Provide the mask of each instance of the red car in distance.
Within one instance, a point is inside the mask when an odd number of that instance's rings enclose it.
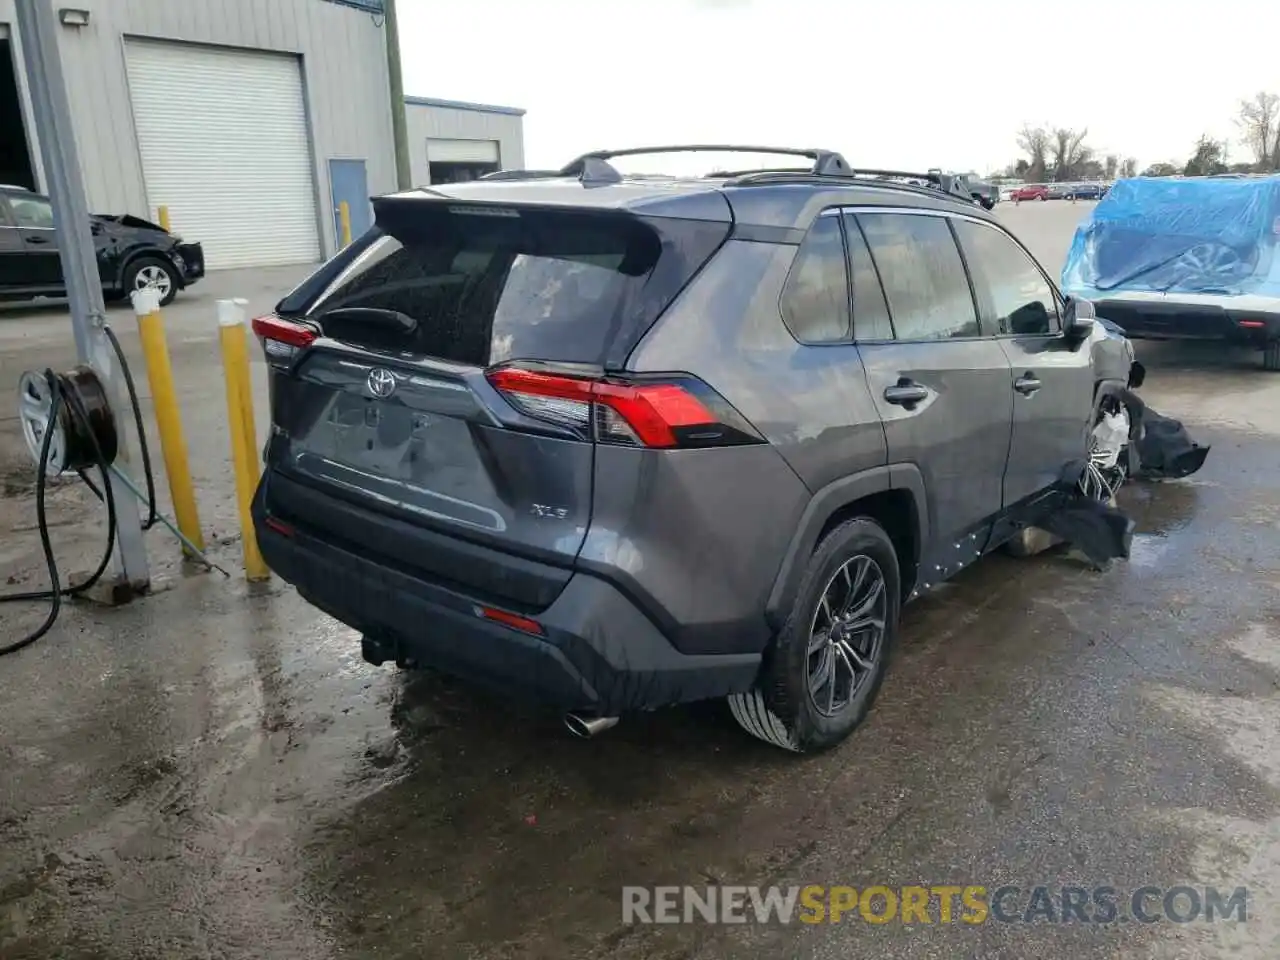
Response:
[[[1025,200],[1039,200],[1043,201],[1048,199],[1049,187],[1044,184],[1026,184],[1019,187],[1013,191],[1012,198],[1016,203]]]

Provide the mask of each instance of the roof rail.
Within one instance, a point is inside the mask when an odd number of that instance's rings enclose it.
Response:
[[[881,184],[897,186],[913,186],[941,191],[969,203],[971,199],[959,176],[944,173],[938,169],[922,172],[861,168],[853,168],[846,174],[838,175],[843,179],[863,185],[875,186]],[[798,179],[811,182],[811,175],[798,175],[793,171],[758,171],[735,176],[730,183],[735,186],[784,182]]]
[[[502,180],[521,180],[555,178],[563,175],[557,170],[536,170],[516,169],[497,171],[483,175],[477,179],[489,181]]]
[[[812,160],[812,165],[800,172],[821,176],[848,176],[853,172],[839,152],[816,148],[799,148],[720,144],[693,144],[627,148],[616,150],[602,150],[585,153],[560,170],[560,176],[576,176],[585,181],[617,182],[622,176],[608,161],[614,158],[627,156],[701,152],[767,154],[783,156],[800,156]]]

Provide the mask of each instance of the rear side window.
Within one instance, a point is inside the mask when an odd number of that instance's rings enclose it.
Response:
[[[54,220],[51,206],[49,201],[32,196],[10,195],[9,200],[15,221],[19,227],[50,229],[54,228]]]
[[[983,324],[989,333],[1028,335],[1057,333],[1059,323],[1057,300],[1042,273],[1026,252],[1012,239],[993,226],[959,219],[955,225],[975,280],[984,296]]]
[[[846,214],[845,225],[849,256],[850,275],[853,288],[854,320],[854,337],[860,341],[893,339],[893,328],[879,277],[865,240],[855,217]]]
[[[947,221],[942,217],[923,215],[867,213],[858,215],[887,298],[898,340],[935,340],[979,335],[978,321],[964,265]]]
[[[834,216],[820,216],[814,223],[799,248],[782,295],[781,308],[784,321],[794,337],[801,342],[816,343],[848,340],[850,333],[849,292],[840,219]]]
[[[310,304],[304,315],[317,322],[328,336],[374,348],[396,350],[480,367],[520,358],[598,364],[658,260],[662,245],[654,231],[630,215],[408,203],[379,213],[378,224],[365,249]]]

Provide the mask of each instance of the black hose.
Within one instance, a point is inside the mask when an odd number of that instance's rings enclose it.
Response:
[[[50,602],[49,613],[38,628],[16,642],[0,647],[0,656],[14,653],[36,642],[52,628],[60,612],[63,598],[76,596],[90,589],[99,581],[109,565],[115,544],[117,521],[116,505],[108,474],[110,467],[83,404],[50,369],[46,369],[45,376],[51,391],[51,408],[42,441],[36,480],[36,500],[37,522],[41,546],[50,582],[49,589],[0,596],[0,603],[28,602],[46,600]],[[103,486],[101,492],[85,477],[86,482],[106,505],[108,518],[107,546],[95,571],[81,583],[63,588],[48,529],[46,503],[49,450],[60,412],[65,405],[90,438],[96,457],[96,465],[101,473]]]
[[[130,368],[114,331],[108,326],[104,325],[103,329],[111,345],[123,373],[131,405],[140,451],[140,455],[146,488],[148,513],[146,520],[142,524],[143,531],[149,530],[158,520],[158,512],[155,485],[148,443],[137,392]]]

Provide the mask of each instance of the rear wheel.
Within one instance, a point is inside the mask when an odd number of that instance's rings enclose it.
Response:
[[[839,525],[820,542],[809,563],[792,610],[767,658],[757,689],[728,698],[732,715],[747,732],[777,747],[801,753],[822,751],[843,741],[863,721],[879,689],[898,623],[900,604],[900,573],[894,546],[882,527],[870,518],[858,518]]]
[[[1263,354],[1263,364],[1265,370],[1272,371],[1280,371],[1280,340],[1273,340],[1267,342],[1264,347]]]

